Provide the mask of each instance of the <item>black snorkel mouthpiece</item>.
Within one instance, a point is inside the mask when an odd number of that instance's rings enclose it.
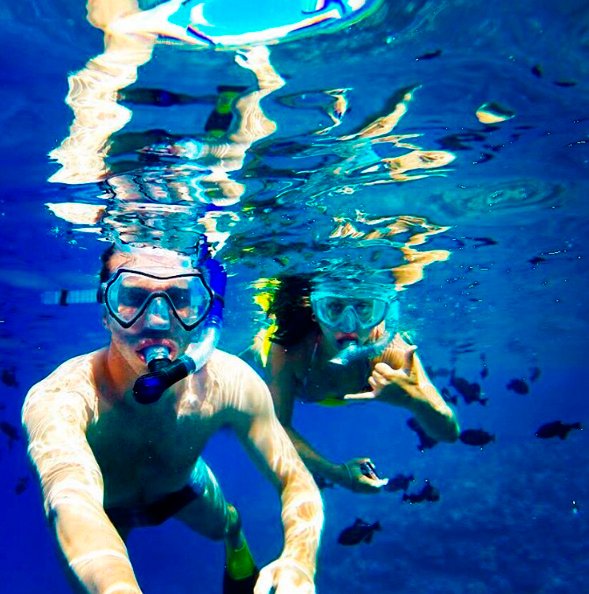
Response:
[[[181,357],[172,363],[169,357],[169,349],[162,345],[157,345],[144,350],[146,360],[148,365],[149,373],[138,378],[135,383],[133,389],[133,394],[136,401],[142,404],[151,404],[157,402],[165,391],[174,384],[185,378],[194,371],[194,363],[190,357]]]

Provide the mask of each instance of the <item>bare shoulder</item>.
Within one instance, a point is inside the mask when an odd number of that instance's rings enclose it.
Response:
[[[236,408],[242,411],[256,412],[261,408],[272,406],[268,388],[262,379],[250,365],[235,355],[217,349],[207,363],[206,369],[210,383],[215,389],[215,398],[222,407]]]
[[[88,417],[94,414],[96,409],[97,393],[94,377],[93,366],[99,351],[97,351],[72,358],[60,365],[49,375],[31,387],[25,398],[22,413],[25,424],[34,416],[41,415],[51,415],[58,412],[63,415],[67,411],[72,414]]]

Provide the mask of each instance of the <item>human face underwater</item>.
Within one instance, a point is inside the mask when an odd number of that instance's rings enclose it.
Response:
[[[105,305],[107,326],[111,333],[111,342],[136,371],[145,366],[145,350],[154,346],[166,347],[171,360],[183,353],[191,341],[194,332],[208,315],[213,299],[213,293],[202,271],[194,266],[190,258],[171,251],[157,248],[133,248],[114,253],[109,262],[112,275],[102,286],[102,300]]]
[[[394,294],[388,286],[384,285],[355,286],[350,283],[330,283],[317,284],[311,292],[311,302],[314,314],[324,334],[336,347],[341,348],[344,343],[352,341],[362,344],[368,340],[372,330],[384,321],[396,299]]]

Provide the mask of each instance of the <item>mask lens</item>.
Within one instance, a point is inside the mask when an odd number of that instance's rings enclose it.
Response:
[[[325,320],[331,323],[336,323],[342,315],[347,305],[345,301],[341,299],[332,297],[327,297],[319,301],[321,311]]]
[[[163,278],[133,271],[120,270],[107,285],[105,293],[105,301],[108,309],[112,316],[124,326],[129,327],[144,313],[149,303],[158,296],[164,298],[174,315],[186,328],[191,329],[203,320],[210,308],[212,300],[212,294],[210,290],[204,283],[202,276],[198,274],[177,275],[173,277]]]
[[[370,328],[375,326],[382,322],[386,315],[388,307],[388,301],[382,299],[370,297],[362,298],[345,298],[338,296],[318,293],[311,296],[312,303],[315,314],[320,322],[332,328],[338,328],[351,319],[355,319],[358,325],[364,329]],[[350,315],[346,315],[348,311]]]

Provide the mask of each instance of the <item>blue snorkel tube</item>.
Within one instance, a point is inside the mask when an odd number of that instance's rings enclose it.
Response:
[[[169,360],[169,350],[164,346],[158,345],[145,349],[145,356],[149,372],[136,380],[133,389],[133,394],[136,401],[142,404],[151,404],[157,402],[168,388],[189,375],[198,371],[205,365],[215,349],[219,340],[222,327],[225,289],[227,276],[224,267],[217,261],[213,259],[207,259],[202,266],[208,273],[209,285],[213,295],[213,299],[210,310],[201,327],[201,335],[198,343],[190,345],[185,354],[174,361]]]

